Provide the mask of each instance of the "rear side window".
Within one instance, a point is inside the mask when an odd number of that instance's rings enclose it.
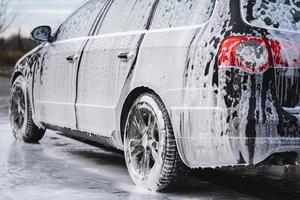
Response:
[[[108,12],[107,12],[103,21],[101,24],[100,30],[98,30],[98,34],[106,34],[119,32],[123,32],[139,30],[145,30],[150,13],[155,0],[114,0],[110,6]]]
[[[152,25],[152,29],[168,28],[175,27],[186,26],[199,25],[204,23],[208,21],[211,16],[213,12],[216,0],[160,0],[158,4],[156,12],[153,21]]]
[[[256,26],[266,27],[270,27],[278,29],[282,29],[294,31],[300,31],[300,0],[242,0],[242,12],[245,19],[250,23]]]
[[[81,37],[86,36],[88,36],[89,32],[91,29],[94,22],[101,10],[104,6],[106,0],[90,0],[69,17],[59,28],[56,34],[56,40],[63,40]]]

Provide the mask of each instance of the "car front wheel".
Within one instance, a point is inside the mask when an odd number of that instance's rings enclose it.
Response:
[[[169,115],[161,99],[156,94],[150,93],[145,93],[136,99],[128,115],[124,133],[125,158],[129,173],[135,183],[148,189],[154,191],[163,191],[170,188],[174,184],[177,177],[181,161],[178,154],[177,147]]]
[[[14,82],[11,89],[10,106],[10,119],[11,123],[12,131],[16,139],[23,142],[36,143],[44,136],[45,130],[37,127],[34,123],[32,117],[32,109],[29,98],[29,94],[27,88],[27,83],[23,76],[18,76]]]

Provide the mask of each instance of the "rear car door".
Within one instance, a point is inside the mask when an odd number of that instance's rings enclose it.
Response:
[[[79,57],[81,53],[82,49],[93,26],[106,1],[104,0],[91,0],[84,4],[67,19],[59,28],[55,34],[54,41],[46,44],[43,50],[44,58],[40,66],[37,70],[34,85],[34,98],[36,114],[38,119],[47,124],[55,125],[60,127],[75,128],[76,121],[75,110],[76,77]]]
[[[138,53],[139,46],[143,39],[145,32],[148,27],[152,9],[155,4],[155,0],[132,1],[126,0],[116,0],[110,2],[109,6],[104,18],[100,19],[94,37],[90,39],[84,51],[81,61],[78,79],[78,91],[76,104],[77,118],[77,128],[81,131],[90,132],[109,137],[117,127],[115,127],[116,121],[116,106],[124,84],[129,73],[134,66]]]

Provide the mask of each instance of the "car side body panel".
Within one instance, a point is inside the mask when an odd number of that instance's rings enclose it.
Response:
[[[36,69],[33,95],[34,93],[35,113],[36,116],[41,122],[55,124],[62,127],[68,127],[75,129],[76,118],[74,108],[74,102],[76,90],[74,86],[78,61],[72,62],[67,62],[66,58],[71,55],[79,55],[82,47],[86,39],[67,40],[67,41],[51,43],[45,45],[42,51],[43,57],[41,63],[42,66]]]
[[[151,18],[152,10],[157,1],[153,0],[146,0],[148,1],[134,2],[115,1],[110,4],[107,12],[105,12],[105,17],[99,19],[98,24],[94,32],[94,36],[90,37],[80,61],[80,66],[78,76],[78,93],[76,101],[77,129],[84,131],[92,132],[102,136],[111,137],[114,132],[118,129],[116,123],[118,116],[116,116],[117,105],[121,95],[123,88],[128,76],[131,72],[133,65],[136,65],[136,60],[138,56],[138,50],[143,39],[148,25],[149,18]],[[121,32],[127,30],[129,26],[138,31]],[[133,10],[129,14],[128,10]],[[118,17],[114,13],[119,13]],[[111,32],[115,30],[120,32]]]
[[[226,118],[222,120],[224,104],[222,105],[223,98],[219,95],[218,80],[218,74],[216,69],[218,50],[221,41],[232,32],[232,27],[228,24],[224,28],[224,22],[230,22],[230,17],[228,14],[230,11],[229,3],[217,3],[214,13],[210,20],[204,24],[196,26],[174,28],[162,30],[150,30],[146,35],[143,43],[140,52],[132,83],[132,88],[135,88],[144,86],[152,89],[163,99],[170,113],[179,151],[182,159],[189,167],[207,167],[237,164],[240,155],[236,156],[233,147],[237,146],[231,143],[229,137],[221,134],[226,123]],[[237,148],[247,152],[247,146],[245,145]],[[224,5],[227,5],[227,9],[224,9]]]

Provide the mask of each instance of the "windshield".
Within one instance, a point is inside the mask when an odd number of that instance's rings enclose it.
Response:
[[[266,27],[270,27],[278,29],[282,29],[294,31],[300,31],[300,0],[241,0],[242,4],[242,12],[245,19],[250,23],[257,26]]]

